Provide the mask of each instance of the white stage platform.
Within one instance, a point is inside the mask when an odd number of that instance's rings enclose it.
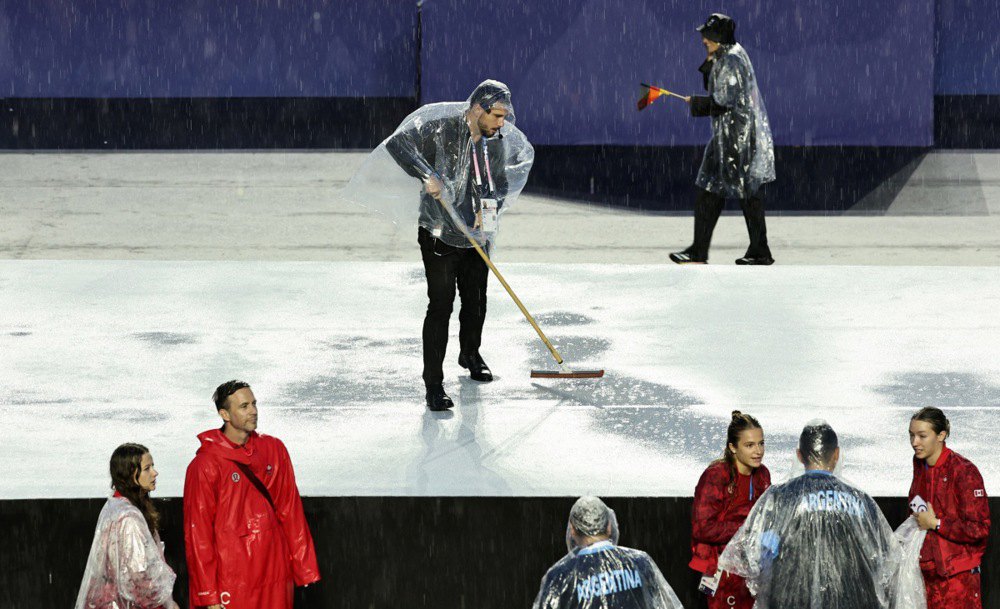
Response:
[[[419,264],[383,262],[205,262],[0,260],[0,461],[8,465],[0,483],[2,498],[97,497],[107,492],[107,456],[120,441],[140,441],[152,449],[160,474],[159,497],[180,495],[185,468],[197,446],[194,435],[219,423],[209,398],[217,383],[236,377],[250,381],[259,399],[261,431],[282,437],[292,454],[303,494],[313,495],[690,496],[703,466],[719,452],[729,412],[736,407],[760,418],[769,444],[765,462],[778,475],[789,469],[796,434],[808,419],[824,416],[841,433],[846,475],[875,495],[903,495],[911,476],[906,420],[920,405],[942,406],[954,422],[952,446],[981,467],[989,493],[1000,493],[1000,463],[992,449],[1000,411],[1000,269],[968,267],[781,267],[506,264],[507,277],[573,366],[607,368],[607,378],[597,381],[531,381],[528,369],[550,365],[549,355],[497,283],[493,282],[483,352],[498,378],[493,384],[477,385],[455,364],[457,337],[446,361],[446,386],[458,404],[453,413],[430,413],[423,405],[420,346],[425,286]]]

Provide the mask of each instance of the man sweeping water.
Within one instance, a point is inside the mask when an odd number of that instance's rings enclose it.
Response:
[[[468,370],[473,381],[492,382],[493,374],[480,353],[487,301],[486,293],[489,270],[487,259],[499,229],[500,215],[508,210],[523,188],[535,155],[532,146],[516,127],[510,89],[500,81],[486,80],[476,87],[466,102],[429,104],[408,116],[392,135],[376,149],[348,187],[348,197],[408,223],[417,215],[418,237],[426,279],[429,302],[423,325],[423,378],[426,390],[426,405],[432,410],[445,410],[454,406],[443,385],[449,322],[457,289],[461,302],[458,364]]]

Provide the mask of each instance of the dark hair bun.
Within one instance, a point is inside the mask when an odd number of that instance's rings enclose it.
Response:
[[[734,410],[731,415],[734,420],[739,418],[743,416],[740,410]]]

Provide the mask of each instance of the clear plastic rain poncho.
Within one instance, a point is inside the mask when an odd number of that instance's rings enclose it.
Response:
[[[895,530],[895,537],[901,548],[902,554],[898,570],[896,584],[896,596],[895,609],[927,609],[926,596],[923,575],[919,566],[920,554],[927,532],[919,528],[914,517],[910,516]]]
[[[463,228],[481,245],[491,247],[499,229],[499,217],[513,205],[524,187],[534,158],[534,151],[524,134],[515,127],[515,118],[508,87],[496,81],[484,81],[466,102],[435,103],[422,107],[407,117],[394,133],[377,147],[368,157],[342,193],[344,198],[387,216],[391,221],[404,226],[419,225],[448,245],[465,248],[471,247]],[[491,137],[482,137],[475,141],[471,133],[477,121],[476,114],[495,106],[503,107],[508,113],[504,125]],[[425,181],[433,175],[443,183],[441,202],[427,194]]]
[[[653,561],[645,552],[617,545],[618,525],[614,512],[596,497],[581,497],[571,511],[566,540],[569,553],[550,568],[543,579],[532,609],[682,609],[681,603]],[[579,548],[572,534],[572,525],[580,535],[604,537],[608,538]]]
[[[139,509],[124,498],[111,496],[101,511],[75,609],[147,609],[170,606],[176,575],[165,561],[163,543],[151,533]]]
[[[727,198],[749,198],[764,184],[775,180],[774,146],[769,122],[750,59],[743,47],[739,43],[720,46],[707,80],[708,92],[716,104],[729,109],[712,117],[712,138],[706,148],[696,183],[698,187]]]
[[[886,519],[870,496],[823,470],[812,470],[787,482],[770,487],[762,496],[720,557],[719,568],[744,577],[751,592],[757,599],[756,608],[891,609],[893,601],[896,569],[900,559],[900,548]]]

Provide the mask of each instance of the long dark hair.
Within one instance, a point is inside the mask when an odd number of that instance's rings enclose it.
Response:
[[[111,485],[114,490],[127,499],[140,510],[151,533],[156,534],[159,529],[160,516],[150,498],[149,493],[140,487],[137,480],[141,470],[142,457],[150,452],[146,447],[135,443],[125,443],[116,448],[111,457],[109,467],[112,481]]]
[[[941,409],[934,407],[923,407],[911,417],[911,421],[915,420],[929,423],[936,434],[946,433],[946,441],[950,436],[950,422]]]
[[[713,463],[724,462],[727,466],[729,473],[729,481],[727,487],[731,493],[734,489],[737,478],[737,469],[735,453],[730,449],[730,445],[736,446],[739,442],[739,436],[743,431],[755,429],[762,429],[760,423],[751,415],[742,413],[737,410],[733,410],[731,416],[731,420],[727,430],[727,440],[722,457]]]

